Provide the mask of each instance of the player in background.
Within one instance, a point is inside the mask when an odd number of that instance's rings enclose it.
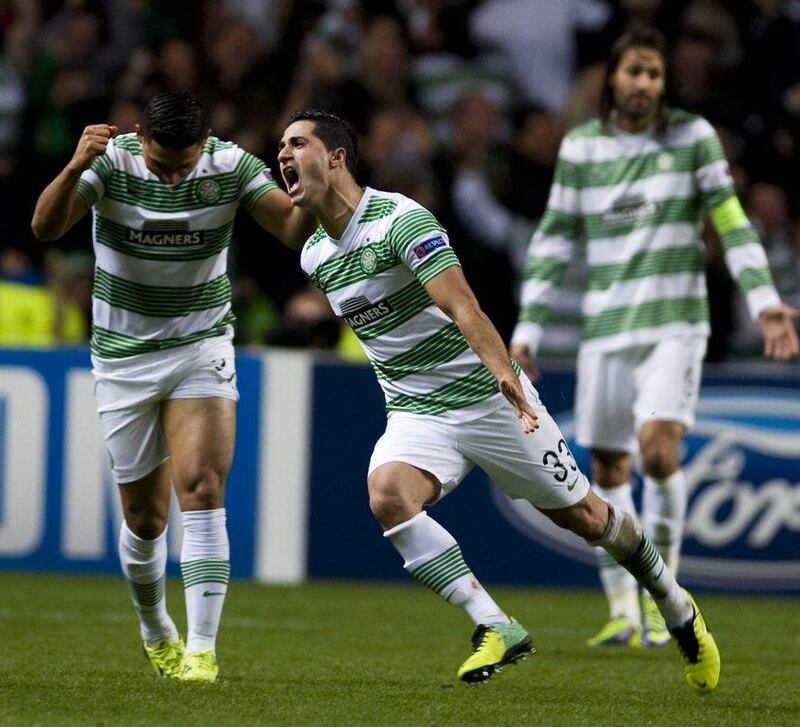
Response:
[[[527,377],[522,375],[468,286],[446,232],[428,210],[403,195],[360,187],[355,180],[357,141],[350,125],[335,115],[314,110],[296,114],[282,136],[278,160],[292,203],[314,214],[320,226],[303,247],[300,264],[313,282],[327,295],[335,312],[354,330],[370,360],[386,398],[387,429],[376,445],[369,465],[368,486],[370,509],[403,559],[406,570],[447,601],[463,608],[475,624],[473,651],[456,672],[463,682],[485,682],[495,671],[533,651],[527,630],[504,612],[471,572],[454,537],[423,510],[455,487],[476,463],[511,497],[527,499],[557,523],[602,548],[651,591],[679,644],[689,685],[702,692],[716,687],[720,667],[719,652],[692,598],[679,586],[634,517],[597,496],[575,464],[564,439]]]
[[[737,198],[718,136],[704,118],[665,106],[666,44],[659,31],[644,29],[624,34],[614,45],[607,65],[599,117],[571,130],[562,143],[548,207],[530,245],[518,321],[510,347],[511,353],[535,379],[535,356],[552,300],[576,244],[584,245],[590,274],[583,300],[583,333],[577,363],[576,440],[591,449],[593,489],[620,510],[635,514],[630,485],[631,456],[639,451],[645,476],[641,522],[672,572],[677,573],[686,509],[686,482],[679,458],[683,432],[693,424],[709,324],[701,230],[703,215],[708,213],[720,237],[727,264],[764,336],[764,355],[784,361],[799,351],[793,320],[798,312],[781,303],[768,270],[765,253]],[[645,592],[640,604],[637,580],[599,549],[600,579],[609,602],[611,619],[587,643],[661,646],[671,638],[658,609]]]
[[[240,205],[279,240],[298,249],[313,228],[312,217],[293,207],[287,195],[278,188],[264,162],[234,145],[209,135],[204,109],[187,93],[165,93],[152,98],[135,133],[116,136],[113,124],[87,126],[69,163],[43,191],[36,204],[31,228],[38,239],[57,240],[92,208],[95,259],[91,348],[97,405],[124,516],[119,542],[120,560],[139,619],[145,653],[158,673],[186,681],[214,682],[218,674],[215,643],[230,572],[224,489],[234,450],[236,386],[230,285],[226,270],[235,214]],[[173,483],[177,495],[184,533],[181,555],[188,627],[185,647],[167,610],[165,597],[166,529]]]

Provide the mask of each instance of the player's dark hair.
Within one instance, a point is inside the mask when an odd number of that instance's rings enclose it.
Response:
[[[183,149],[198,143],[204,139],[208,132],[207,118],[203,107],[197,98],[187,92],[161,93],[151,98],[144,111],[142,129],[143,136],[154,140],[162,146],[174,149]]]
[[[610,82],[618,67],[624,54],[631,48],[647,48],[659,54],[663,60],[666,81],[668,54],[667,43],[663,34],[658,29],[647,27],[640,27],[627,32],[618,38],[613,45],[605,67],[602,91],[599,104],[599,115],[604,125],[608,125],[614,106],[614,92]],[[660,97],[656,115],[656,132],[659,136],[667,130],[668,118],[665,96]]]
[[[343,148],[345,152],[345,162],[347,170],[355,178],[358,161],[358,137],[352,125],[345,119],[333,113],[314,109],[294,112],[289,123],[300,121],[310,121],[314,123],[314,133],[321,140],[328,151],[333,151],[339,148]]]

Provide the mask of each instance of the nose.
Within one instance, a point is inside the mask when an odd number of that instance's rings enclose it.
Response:
[[[277,158],[280,164],[287,161],[291,158],[291,154],[288,146],[284,146],[284,147],[280,149]]]

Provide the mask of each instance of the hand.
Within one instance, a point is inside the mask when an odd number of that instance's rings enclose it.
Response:
[[[800,311],[792,308],[785,304],[782,303],[762,309],[758,317],[758,323],[764,338],[764,357],[784,361],[797,355],[800,350],[800,346],[794,320],[800,315]]]
[[[117,126],[106,124],[86,126],[68,167],[71,171],[79,173],[89,168],[97,157],[105,153],[109,140],[118,130]]]
[[[539,426],[538,419],[533,409],[524,394],[518,377],[513,376],[513,378],[505,379],[498,382],[501,393],[502,393],[512,406],[517,416],[521,420],[521,424],[525,433],[533,433]]]
[[[537,364],[536,357],[530,353],[529,345],[521,344],[512,344],[509,348],[509,353],[519,364],[530,380],[534,383],[541,379],[541,373]]]

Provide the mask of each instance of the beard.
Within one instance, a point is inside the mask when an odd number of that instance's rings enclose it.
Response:
[[[616,108],[617,113],[635,123],[638,124],[655,120],[658,114],[660,99],[655,97],[638,95],[636,96],[628,96],[617,101]]]

